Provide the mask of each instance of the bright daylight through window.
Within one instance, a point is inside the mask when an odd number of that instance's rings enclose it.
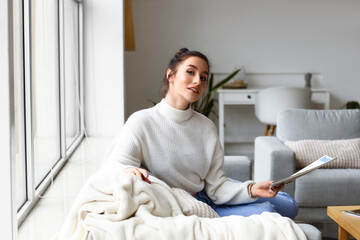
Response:
[[[15,124],[16,146],[16,177],[17,205],[19,213],[19,223],[21,223],[34,205],[51,183],[54,176],[81,141],[83,136],[82,97],[82,5],[81,1],[71,0],[15,0],[14,5],[14,22],[15,29],[14,33],[15,85]]]

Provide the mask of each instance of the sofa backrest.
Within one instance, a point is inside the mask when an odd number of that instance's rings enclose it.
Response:
[[[360,110],[355,109],[343,110],[316,110],[294,109],[288,109],[282,111],[278,114],[277,123],[276,136],[282,141],[294,141],[308,139],[330,140],[358,138],[360,137]]]

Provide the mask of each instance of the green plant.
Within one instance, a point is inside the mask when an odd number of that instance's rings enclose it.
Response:
[[[360,109],[360,105],[359,102],[355,101],[349,101],[342,107],[345,109]]]
[[[215,105],[214,105],[216,100],[213,97],[213,93],[233,78],[241,69],[237,69],[225,78],[220,81],[216,84],[214,86],[214,75],[212,72],[210,75],[206,91],[205,92],[201,98],[192,104],[192,108],[196,111],[208,117],[209,117],[211,113],[217,116],[218,116],[215,110]]]

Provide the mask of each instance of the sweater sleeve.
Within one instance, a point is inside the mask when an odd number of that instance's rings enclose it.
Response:
[[[233,181],[225,177],[224,170],[223,171],[224,157],[223,150],[219,141],[217,141],[211,165],[207,175],[205,179],[205,191],[206,193],[214,203],[219,205],[222,204],[240,204],[254,202],[258,198],[250,198],[247,188],[250,183],[254,183],[253,181],[239,182]]]
[[[137,137],[127,123],[122,127],[120,132],[116,137],[113,142],[103,162],[102,168],[108,168],[113,170],[122,171],[126,168],[131,167],[140,167],[142,160],[142,156],[141,145]]]

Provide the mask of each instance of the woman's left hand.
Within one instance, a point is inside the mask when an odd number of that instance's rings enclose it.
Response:
[[[252,195],[256,197],[271,198],[275,197],[279,190],[281,190],[283,187],[284,189],[284,184],[283,184],[278,187],[274,187],[270,189],[270,185],[272,184],[272,181],[265,181],[257,183],[256,183],[252,185],[251,191]]]

